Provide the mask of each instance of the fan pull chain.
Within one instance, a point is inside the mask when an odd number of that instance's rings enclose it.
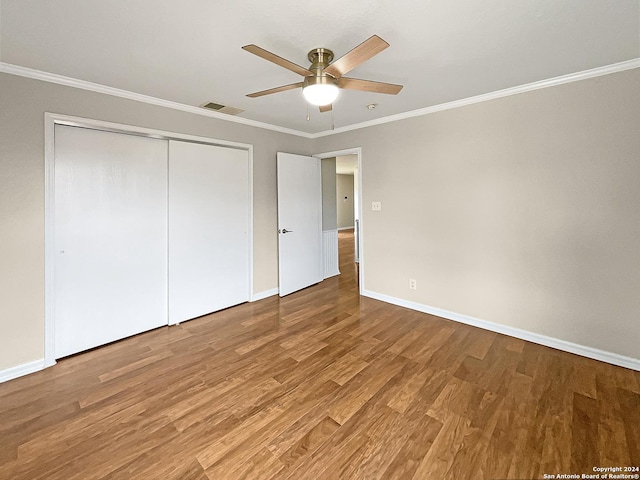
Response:
[[[310,121],[310,109],[309,104],[310,103],[306,102],[307,109],[307,113],[306,120],[309,121]]]
[[[334,128],[334,109],[332,104],[331,113],[331,129],[333,132]]]

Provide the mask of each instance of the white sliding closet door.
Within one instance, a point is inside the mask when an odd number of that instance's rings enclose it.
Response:
[[[54,279],[55,357],[59,358],[167,324],[167,166],[168,142],[164,140],[58,125],[55,129],[55,242]]]
[[[173,324],[248,301],[250,292],[249,276],[249,159],[247,151],[215,146],[175,141],[170,141],[169,170],[169,323]]]

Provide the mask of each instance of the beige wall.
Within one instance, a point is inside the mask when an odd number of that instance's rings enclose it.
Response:
[[[331,158],[326,158],[321,160],[322,181],[322,225],[323,231],[334,230],[337,228],[336,188],[336,157]]]
[[[314,140],[315,153],[362,146],[362,173],[364,248],[364,289],[635,358],[640,358],[640,247],[640,69],[618,73]],[[382,201],[381,212],[371,212],[371,201]],[[408,278],[417,279],[417,291],[408,290]]]
[[[275,160],[277,151],[310,154],[310,143],[306,139],[114,97],[0,73],[0,370],[16,366],[43,358],[44,334],[44,145],[43,135],[44,112],[57,113],[252,144],[254,148],[254,289],[256,293],[277,287],[277,225]]]
[[[254,144],[254,292],[277,287],[276,151],[309,154],[362,146],[365,289],[549,336],[637,358],[640,333],[640,250],[637,243],[640,236],[640,69],[623,72],[379,126],[311,140],[0,73],[0,370],[43,358],[44,332],[44,204],[43,115],[45,111]],[[409,277],[417,279],[418,289],[412,292],[406,285]],[[382,212],[369,210],[373,200],[382,202]]]
[[[354,175],[349,175],[340,174],[336,176],[337,215],[337,227],[341,228],[354,227]]]

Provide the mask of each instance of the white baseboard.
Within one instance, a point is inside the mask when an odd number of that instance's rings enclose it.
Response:
[[[42,370],[45,368],[45,359],[41,359],[35,361],[13,367],[0,371],[0,383],[8,381],[22,376]]]
[[[250,301],[251,302],[259,301],[260,300],[276,295],[280,292],[278,288],[268,290],[252,294]]]
[[[634,370],[640,371],[640,360],[622,355],[566,341],[524,330],[499,324],[435,307],[417,303],[366,290],[362,290],[361,295],[388,303],[396,305],[480,328],[560,350]]]
[[[355,226],[351,226],[347,227],[341,227],[336,230],[340,231],[345,230],[350,230],[355,228]]]

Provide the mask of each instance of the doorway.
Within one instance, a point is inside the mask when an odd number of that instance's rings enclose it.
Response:
[[[358,189],[358,156],[355,154],[336,156],[336,195],[337,227],[340,246],[339,251],[339,257],[348,247],[347,237],[353,240],[352,245],[353,248],[348,250],[348,254],[353,256],[356,263],[359,261],[358,256],[358,247],[357,243],[359,218],[358,203],[357,195]],[[342,259],[338,263],[343,264]]]
[[[343,265],[347,268],[355,268],[360,293],[363,289],[363,271],[362,198],[362,158],[360,146],[348,149],[322,153],[313,155],[322,160],[323,188],[323,246],[325,262],[325,278],[342,273],[338,269],[338,265]],[[345,195],[343,190],[338,191],[338,181],[352,186]],[[346,219],[345,223],[338,223],[338,207],[343,209]],[[350,262],[342,263],[348,258],[353,258]],[[324,181],[332,176],[334,181]],[[338,176],[345,177],[339,181]],[[348,216],[350,210],[353,216]]]

